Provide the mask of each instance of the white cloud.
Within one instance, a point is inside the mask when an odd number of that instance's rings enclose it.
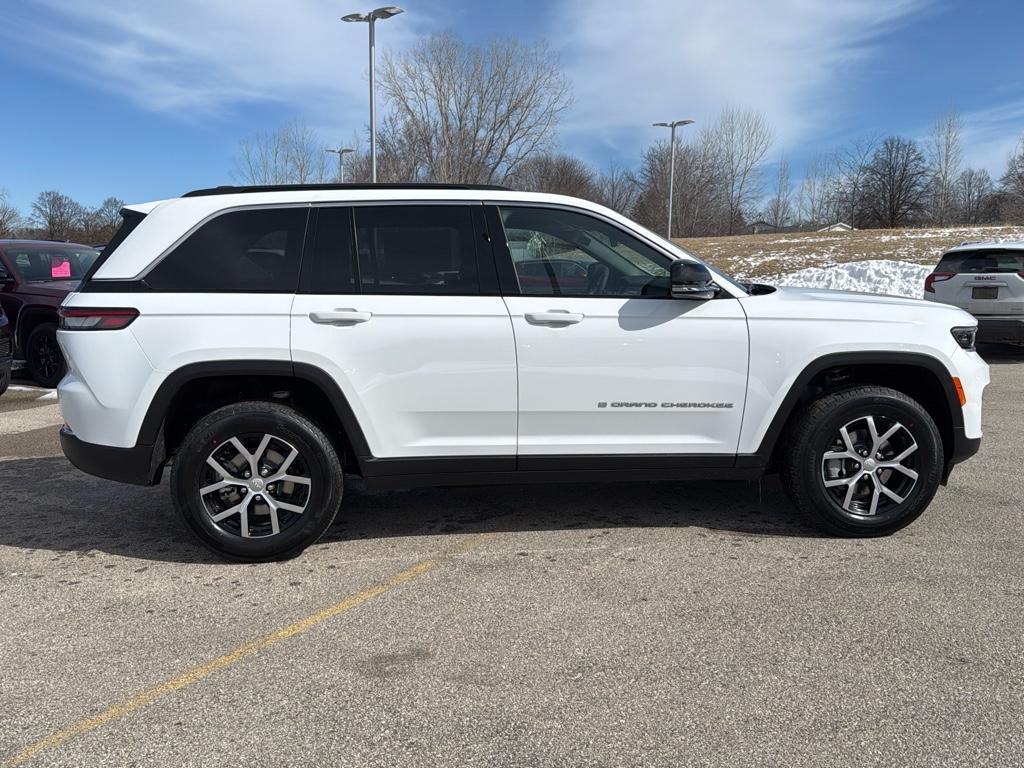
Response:
[[[805,143],[817,144],[859,129],[855,107],[876,88],[902,87],[890,79],[872,84],[872,56],[883,36],[897,31],[937,0],[554,0],[545,12],[532,11],[525,32],[553,43],[573,87],[576,102],[566,114],[558,137],[566,148],[595,160],[610,154],[634,159],[640,148],[661,135],[650,122],[687,117],[707,124],[727,103],[753,107],[765,113],[778,135],[772,153],[800,154]],[[25,50],[26,60],[118,95],[146,109],[189,121],[228,117],[244,106],[279,103],[321,132],[359,140],[366,122],[366,25],[342,24],[338,16],[363,6],[353,0],[38,0],[3,9],[0,41]],[[1024,118],[1024,102],[1015,101],[998,108],[965,115],[967,160],[999,174]],[[407,0],[405,14],[378,26],[378,52],[407,50],[420,36],[449,26],[460,32],[458,7],[450,2]]]
[[[611,147],[629,146],[656,136],[650,122],[689,117],[707,123],[727,104],[753,107],[765,113],[778,134],[775,151],[794,147],[832,121],[833,125],[849,107],[851,87],[862,77],[875,43],[925,5],[926,0],[682,0],[666,3],[655,0],[563,0],[555,17],[561,55],[573,82],[576,100],[563,142],[571,145],[573,137]]]
[[[147,109],[184,118],[224,115],[241,104],[272,102],[290,104],[315,119],[341,124],[357,119],[360,126],[366,121],[367,25],[342,23],[339,18],[349,6],[330,0],[243,0],[158,0],[142,3],[137,0],[106,0],[102,3],[77,0],[39,0],[32,6],[6,12],[0,35],[21,45],[35,45],[37,63],[115,93]],[[378,23],[378,48],[401,49],[427,28],[429,22],[412,12],[398,20]]]
[[[963,116],[964,126],[961,139],[965,150],[964,162],[966,166],[985,168],[997,182],[1006,171],[1008,157],[1015,148],[1019,139],[1024,136],[1024,100],[1017,100],[992,108],[968,113]]]

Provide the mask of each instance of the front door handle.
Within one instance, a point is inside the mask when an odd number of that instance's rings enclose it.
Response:
[[[317,311],[309,313],[309,317],[314,323],[334,325],[344,325],[362,323],[367,322],[372,316],[372,312],[364,312],[349,308],[331,310],[329,311]]]
[[[524,317],[528,323],[536,325],[544,325],[559,326],[575,324],[581,322],[584,318],[583,313],[572,313],[565,310],[551,310],[539,312],[530,312],[524,313]]]

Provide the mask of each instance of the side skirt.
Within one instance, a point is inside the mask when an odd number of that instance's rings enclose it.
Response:
[[[732,455],[632,455],[540,456],[507,457],[443,457],[388,459],[362,459],[367,490],[401,489],[442,486],[553,483],[573,483],[644,482],[694,480],[755,480],[763,474],[765,468],[759,463],[749,461],[737,467],[737,457]]]

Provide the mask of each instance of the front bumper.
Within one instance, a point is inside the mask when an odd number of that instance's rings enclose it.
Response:
[[[947,482],[953,467],[967,460],[979,452],[981,444],[981,438],[967,438],[963,429],[954,427],[952,452],[947,459],[942,479],[943,485]]]
[[[978,328],[977,341],[984,343],[1024,343],[1024,316],[975,316],[978,321]]]
[[[162,446],[163,438],[161,433],[156,445],[139,445],[129,448],[107,446],[81,441],[65,424],[60,431],[60,441],[62,450],[70,462],[79,470],[98,477],[119,482],[137,485],[155,485],[160,482],[164,461]]]

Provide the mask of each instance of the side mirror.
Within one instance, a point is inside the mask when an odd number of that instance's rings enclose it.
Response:
[[[674,298],[697,300],[706,300],[713,299],[717,294],[719,289],[714,283],[710,271],[701,263],[678,260],[671,263],[670,272],[670,295]]]

